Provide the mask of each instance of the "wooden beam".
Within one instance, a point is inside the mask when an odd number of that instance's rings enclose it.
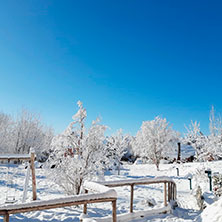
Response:
[[[167,206],[167,193],[166,182],[164,182],[164,206]]]
[[[113,222],[117,222],[117,218],[116,207],[116,200],[113,200],[112,203],[112,216]]]
[[[111,202],[117,199],[115,198],[99,198],[101,199],[87,200],[77,201],[58,203],[51,203],[47,205],[40,205],[36,204],[36,206],[27,207],[14,209],[7,209],[7,205],[1,212],[0,210],[0,215],[11,214],[24,213],[26,212],[37,211],[50,209],[59,208],[67,207],[76,205],[80,205],[88,203],[98,203],[107,202]]]
[[[84,204],[84,206],[83,213],[86,214],[87,214],[87,204]],[[88,192],[88,190],[85,190],[86,195]]]
[[[164,180],[148,181],[139,181],[139,182],[135,180],[136,181],[130,182],[126,182],[128,181],[124,182],[118,183],[118,181],[113,182],[111,183],[107,182],[106,184],[106,182],[102,182],[101,184],[106,186],[109,187],[116,187],[127,186],[131,186],[132,184],[137,185],[144,185],[155,184],[169,182],[171,181]]]
[[[31,152],[31,157],[30,166],[32,177],[32,186],[33,200],[36,200],[37,198],[36,187],[36,183],[35,168],[34,162],[35,160],[35,153],[33,152]]]
[[[4,222],[9,222],[9,214],[5,214],[4,217]]]
[[[170,200],[170,191],[171,193],[170,188],[170,182],[167,183],[168,189],[168,203]]]
[[[130,213],[133,213],[133,204],[134,190],[134,184],[131,184],[131,189],[130,202]]]

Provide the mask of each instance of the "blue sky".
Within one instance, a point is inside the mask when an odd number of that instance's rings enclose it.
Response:
[[[210,108],[213,104],[217,112],[222,112],[221,86],[222,82],[222,1],[195,1],[123,0],[102,1],[97,0],[67,1],[51,0],[15,1],[8,0],[1,3],[0,12],[0,110],[7,113],[15,114],[24,106],[34,112],[40,113],[44,122],[54,127],[58,133],[63,130],[71,120],[71,116],[77,111],[76,101],[81,100],[87,109],[89,122],[98,116],[102,116],[102,122],[111,128],[110,133],[122,127],[124,131],[135,134],[143,121],[152,119],[156,116],[166,117],[176,131],[185,132],[184,124],[188,125],[192,119],[200,121],[202,130],[208,133],[208,120]]]

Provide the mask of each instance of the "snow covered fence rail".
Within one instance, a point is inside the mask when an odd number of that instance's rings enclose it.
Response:
[[[33,148],[30,149],[30,154],[6,154],[0,155],[0,161],[5,161],[6,159],[9,165],[10,163],[10,161],[28,161],[30,162],[30,166],[32,178],[32,186],[33,200],[36,200],[37,198],[36,184],[35,167],[34,162],[36,157],[35,152]]]
[[[156,184],[163,183],[164,185],[164,205],[166,206],[168,205],[167,202],[169,203],[176,200],[176,185],[174,181],[169,177],[158,177],[154,178],[147,178],[128,180],[110,181],[103,182],[99,183],[108,187],[112,187],[129,186],[131,187],[130,202],[130,213],[133,213],[133,204],[134,190],[134,186],[137,185],[143,185]]]
[[[61,208],[69,206],[80,205],[84,204],[84,212],[85,210],[85,205],[91,203],[112,202],[112,222],[116,222],[116,203],[117,195],[115,190],[109,188],[99,184],[93,183],[88,182],[88,187],[91,191],[91,187],[94,191],[99,191],[100,193],[89,194],[75,195],[62,198],[60,198],[49,200],[39,200],[28,203],[20,204],[12,204],[0,207],[0,215],[3,215],[4,219],[4,222],[9,222],[9,215],[12,214],[23,213],[33,211],[37,211],[50,209],[57,208]],[[100,189],[96,189],[96,185],[98,188]]]

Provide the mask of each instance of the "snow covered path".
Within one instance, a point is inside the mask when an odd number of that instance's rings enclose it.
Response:
[[[213,196],[211,192],[209,192],[209,182],[207,176],[202,173],[205,169],[211,168],[215,172],[217,171],[222,172],[222,161],[206,163],[192,163],[180,165],[166,164],[162,164],[159,171],[152,165],[123,165],[120,175],[112,174],[108,172],[105,176],[105,181],[114,180],[120,180],[141,178],[145,177],[150,178],[157,176],[169,176],[177,183],[177,198],[179,207],[174,210],[172,214],[168,214],[151,216],[137,220],[131,220],[134,222],[157,221],[155,222],[166,221],[180,222],[185,221],[194,221],[198,217],[199,213],[195,197],[195,189],[190,190],[189,185],[188,174],[194,175],[192,181],[193,188],[198,184],[200,185],[204,193],[207,206],[213,203]],[[68,222],[79,221],[79,216],[82,212],[82,206],[77,207],[69,207],[14,215],[9,218],[11,222],[19,221],[28,222],[44,222],[48,221],[55,222],[63,221]],[[144,185],[136,186],[135,189],[134,211],[158,209],[163,206],[163,187],[159,183],[154,185]],[[36,169],[37,179],[37,189],[38,197],[42,200],[46,200],[63,197],[64,195],[61,189],[46,178],[46,173],[44,169]],[[117,214],[128,213],[129,211],[130,187],[117,187],[116,190],[118,195],[117,210]],[[104,204],[90,204],[88,210],[89,216],[94,217],[102,217],[111,215],[111,207],[109,203]],[[16,188],[15,194],[18,202],[20,202],[22,198],[22,193],[25,171],[24,166],[20,165],[16,171],[14,177],[14,184]],[[7,191],[6,187],[7,169],[4,165],[0,165],[0,191],[2,195],[0,197],[0,204],[4,204]],[[155,203],[155,207],[150,207],[148,204],[149,200]],[[31,198],[31,188],[29,185],[28,197],[29,201]],[[177,176],[177,167],[179,168],[180,176]],[[14,192],[12,188],[10,192]]]

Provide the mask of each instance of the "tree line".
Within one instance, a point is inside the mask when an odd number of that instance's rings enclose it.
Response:
[[[167,120],[158,116],[154,119],[149,121],[143,121],[141,126],[136,135],[124,134],[122,129],[117,130],[113,135],[105,136],[105,133],[108,127],[101,123],[100,119],[93,120],[90,127],[86,127],[87,112],[82,103],[78,100],[78,111],[72,116],[72,121],[62,133],[54,135],[52,128],[45,126],[40,120],[39,116],[24,109],[14,118],[4,113],[0,113],[0,153],[28,153],[32,146],[35,150],[39,160],[46,161],[45,165],[50,169],[49,174],[52,179],[63,188],[67,194],[79,194],[83,183],[85,179],[102,179],[105,171],[112,169],[120,169],[121,165],[121,159],[127,155],[133,157],[132,159],[140,158],[143,163],[153,163],[159,171],[159,166],[162,159],[169,159],[171,154],[176,152],[178,143],[180,143],[192,146],[195,151],[195,161],[202,161],[217,160],[222,158],[222,122],[220,116],[216,116],[213,106],[210,115],[209,121],[210,135],[205,135],[200,131],[200,123],[191,121],[190,125],[187,129],[187,133],[182,137],[178,132],[174,130]]]
[[[14,118],[11,115],[0,112],[0,153],[21,154],[25,154],[29,153],[30,147],[34,148],[36,153],[39,160],[44,160],[47,156],[47,152],[50,148],[52,139],[54,136],[54,132],[52,128],[47,126],[41,122],[40,116],[27,110],[28,109],[22,109]]]

